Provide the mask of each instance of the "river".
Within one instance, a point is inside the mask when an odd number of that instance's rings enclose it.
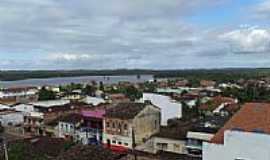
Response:
[[[90,76],[70,77],[51,78],[37,79],[31,79],[12,81],[0,81],[0,87],[8,88],[9,87],[14,87],[31,86],[35,86],[54,85],[61,85],[73,83],[89,83],[92,81],[100,82],[101,81],[105,84],[112,84],[117,83],[121,81],[128,81],[134,83],[136,83],[143,82],[154,79],[152,75],[141,75],[139,79],[136,75],[123,75],[121,76]]]

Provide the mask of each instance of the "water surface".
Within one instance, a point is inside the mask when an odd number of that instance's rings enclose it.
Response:
[[[153,79],[153,76],[151,75],[142,75],[139,77],[138,77],[135,75],[124,75],[122,76],[90,76],[70,77],[51,78],[37,79],[31,79],[12,81],[0,81],[0,87],[11,87],[30,86],[35,86],[54,85],[60,85],[74,83],[89,83],[92,81],[100,82],[101,81],[105,84],[112,84],[117,83],[121,81],[127,81],[135,83],[148,81]]]

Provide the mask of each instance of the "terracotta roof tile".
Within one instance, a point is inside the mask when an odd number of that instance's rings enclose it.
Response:
[[[270,134],[270,103],[246,103],[230,120],[226,123],[224,127],[220,129],[210,142],[220,144],[224,143],[224,134],[225,130],[229,130],[238,128],[239,129],[249,132],[251,132],[255,130],[262,130],[265,134]]]
[[[218,96],[214,97],[208,102],[199,106],[199,109],[204,110],[210,110],[212,111],[219,107],[221,104],[225,103],[229,105],[234,104],[236,104],[235,99],[228,97],[227,97]]]
[[[135,103],[132,102],[128,103],[120,103],[115,106],[116,107],[111,108],[106,111],[105,117],[112,118],[128,119],[132,119],[145,108],[146,105],[143,103]]]

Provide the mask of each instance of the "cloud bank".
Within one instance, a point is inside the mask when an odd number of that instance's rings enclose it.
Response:
[[[269,28],[257,26],[242,26],[238,25],[230,26],[208,26],[195,24],[188,21],[186,17],[191,17],[196,13],[209,9],[224,5],[225,0],[200,0],[196,1],[176,0],[136,0],[116,0],[112,1],[102,0],[80,0],[76,1],[68,0],[63,1],[45,0],[0,0],[0,59],[0,69],[96,69],[119,68],[151,68],[156,69],[207,68],[265,66],[270,66],[265,59],[256,57],[259,52],[268,56],[270,35]],[[252,11],[255,16],[262,12],[267,18],[267,6],[262,10],[259,3]]]

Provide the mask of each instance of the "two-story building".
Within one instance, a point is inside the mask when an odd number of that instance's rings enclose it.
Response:
[[[161,114],[160,109],[148,102],[142,103],[134,103],[131,102],[127,103],[120,103],[113,107],[107,110],[105,116],[104,123],[103,142],[106,147],[117,150],[124,150],[131,149],[137,145],[141,144],[151,137],[155,133],[159,132],[160,128]]]
[[[61,117],[55,121],[57,121],[57,129],[58,137],[74,140],[72,141],[80,143],[87,145],[88,144],[95,144],[97,145],[102,144],[103,123],[103,117],[105,113],[105,110],[85,110],[78,114],[78,113],[71,114]]]
[[[33,113],[35,113],[34,115],[40,114],[43,116],[32,116],[31,114],[25,117],[25,126],[27,126],[28,127],[26,131],[34,131],[35,134],[40,135],[40,134],[45,135],[43,134],[50,135],[54,135],[55,131],[51,128],[51,123],[55,121],[57,119],[66,115],[72,114],[75,113],[80,113],[83,109],[88,107],[88,105],[85,105],[81,103],[75,103],[71,102],[68,100],[53,100],[49,101],[41,101],[29,104],[33,105],[34,109]],[[29,124],[29,122],[39,122],[37,123],[33,123]]]
[[[14,88],[9,88],[1,89],[0,92],[0,103],[6,104],[10,104],[23,103],[34,102],[38,100],[38,89],[35,87],[12,87]]]
[[[81,114],[77,114],[73,113],[75,114],[70,114],[60,118],[58,124],[58,137],[67,139],[74,140],[76,139],[76,133],[77,129],[79,129],[84,120],[82,115]]]
[[[167,126],[161,126],[160,131],[152,136],[151,137],[147,142],[141,145],[136,147],[136,150],[149,153],[156,154],[160,152],[166,152],[178,154],[185,154],[187,153],[186,144],[186,135],[189,129],[192,128],[193,122],[185,121],[177,119],[171,119],[173,120],[169,120],[169,122]]]

